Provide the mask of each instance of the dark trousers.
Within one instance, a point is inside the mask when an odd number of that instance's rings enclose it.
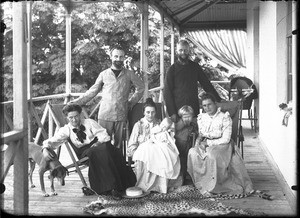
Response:
[[[136,181],[135,175],[131,168],[127,166],[125,161],[122,157],[121,151],[115,147],[109,142],[103,143],[97,143],[93,146],[87,149],[82,153],[81,157],[88,156],[89,158],[89,168],[88,175],[91,188],[99,194],[109,191],[113,189],[120,191],[123,191],[127,188],[135,185]]]
[[[179,155],[181,167],[181,173],[183,178],[183,182],[186,177],[187,173],[187,158],[189,150],[191,147],[191,143],[187,142],[189,141],[184,141],[176,140],[176,145],[179,152]]]

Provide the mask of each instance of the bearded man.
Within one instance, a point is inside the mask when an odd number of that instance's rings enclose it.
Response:
[[[71,103],[75,103],[81,105],[85,104],[96,96],[100,92],[102,92],[101,97],[101,102],[98,114],[98,123],[107,130],[107,133],[114,138],[114,145],[121,150],[122,146],[122,142],[123,130],[126,124],[128,110],[132,108],[142,97],[144,92],[145,87],[144,83],[134,72],[123,67],[125,56],[124,49],[118,46],[111,50],[111,59],[112,63],[111,67],[101,72],[93,86],[92,86],[80,97],[70,102]],[[131,83],[135,86],[135,91],[131,97],[129,98]]]
[[[190,50],[189,43],[185,40],[180,40],[177,44],[176,50],[178,58],[178,61],[171,65],[166,74],[164,85],[164,90],[163,94],[168,114],[171,118],[173,122],[177,122],[179,117],[178,116],[178,111],[182,106],[187,105],[191,106],[193,108],[195,117],[199,114],[199,109],[198,86],[198,81],[206,93],[207,92],[213,94],[217,101],[221,101],[220,97],[206,76],[200,65],[194,62],[189,59],[190,54]]]

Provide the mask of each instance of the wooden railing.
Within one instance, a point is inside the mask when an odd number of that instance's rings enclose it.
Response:
[[[46,138],[53,134],[53,128],[51,127],[53,122],[48,115],[47,100],[51,103],[66,103],[70,101],[73,97],[78,97],[83,93],[72,93],[68,94],[64,93],[65,94],[59,94],[37,97],[28,100],[28,107],[29,123],[32,124],[28,126],[29,131],[29,139],[34,139],[35,143],[39,140],[41,135]],[[3,109],[4,119],[2,122],[2,133],[6,133],[13,130],[13,120],[12,115],[13,105],[13,101],[7,101],[5,102],[1,102],[0,105]],[[162,93],[163,87],[161,86],[159,87],[153,88],[148,91],[148,96],[153,98],[154,102],[164,102]],[[97,119],[96,115],[101,101],[96,102],[96,101],[84,107],[85,111],[90,118]],[[230,81],[211,81],[214,83],[228,84]],[[46,131],[45,124],[48,123],[48,131]],[[101,93],[96,96],[101,98]],[[4,140],[7,141],[7,139]]]
[[[83,93],[72,93],[70,94],[60,94],[52,95],[37,97],[28,100],[28,109],[29,119],[28,121],[31,125],[28,126],[29,132],[29,139],[34,139],[34,142],[38,142],[41,135],[45,138],[47,138],[52,135],[54,131],[53,126],[53,122],[51,116],[49,116],[49,110],[46,102],[55,103],[65,103],[69,102],[72,98],[80,96]],[[1,136],[5,138],[5,142],[7,142],[7,133],[13,130],[13,120],[12,116],[13,106],[13,101],[7,101],[5,102],[1,102],[0,105],[2,107],[4,115],[3,117],[4,119],[2,123],[2,133],[6,133]],[[94,102],[90,104],[83,107],[86,114],[87,112],[87,116],[94,119],[97,119],[96,115],[100,105],[101,100],[100,102]],[[153,98],[155,102],[162,102],[162,87],[158,87],[153,89],[149,90],[149,97]],[[48,131],[46,131],[45,124],[48,123]],[[101,98],[101,93],[96,96]]]

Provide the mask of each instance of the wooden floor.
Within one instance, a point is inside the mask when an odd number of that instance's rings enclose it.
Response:
[[[246,167],[253,182],[255,189],[263,190],[275,196],[275,200],[270,201],[256,197],[250,197],[241,199],[223,200],[221,202],[226,205],[244,209],[252,210],[258,212],[262,212],[267,215],[272,216],[292,216],[296,215],[296,193],[291,192],[277,170],[272,164],[272,160],[266,154],[260,144],[257,135],[245,124],[244,129],[245,140],[244,145],[244,158]],[[98,198],[95,196],[84,196],[81,190],[82,185],[77,174],[72,174],[66,177],[66,186],[59,186],[57,182],[55,185],[58,195],[49,197],[43,197],[41,194],[39,182],[36,168],[33,180],[37,187],[33,189],[29,187],[29,215],[51,215],[86,216],[90,215],[82,212],[82,207]],[[6,191],[2,195],[3,202],[2,203],[2,209],[8,213],[13,213],[13,184],[12,180],[13,172],[13,168],[12,166],[5,180]],[[45,180],[47,191],[50,185],[45,173]],[[84,170],[84,175],[87,180],[87,169]],[[65,158],[62,162],[68,161]],[[250,121],[242,121],[246,122]]]

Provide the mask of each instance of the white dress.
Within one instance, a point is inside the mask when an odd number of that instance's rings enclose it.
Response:
[[[182,185],[182,179],[179,175],[180,169],[180,161],[177,148],[173,140],[168,133],[162,132],[155,135],[150,133],[154,133],[156,128],[159,128],[159,123],[156,119],[153,123],[149,123],[145,118],[141,118],[134,126],[130,138],[128,146],[128,150],[133,152],[133,159],[135,162],[135,172],[137,180],[136,186],[141,188],[144,191],[153,191],[163,193],[167,193],[170,188],[174,187],[178,187]],[[162,143],[154,143],[154,141],[162,141]]]

